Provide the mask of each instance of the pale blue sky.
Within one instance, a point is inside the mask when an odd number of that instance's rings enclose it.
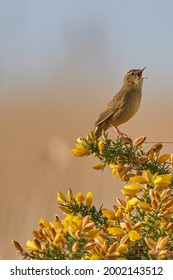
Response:
[[[172,93],[173,89],[172,83],[173,75],[173,1],[169,0],[129,0],[26,0],[8,0],[4,1],[0,0],[0,36],[1,40],[0,49],[0,71],[1,75],[0,82],[1,95],[12,94],[13,87],[27,86],[27,84],[33,84],[33,90],[38,89],[38,94],[41,90],[40,83],[44,84],[48,89],[49,86],[66,83],[74,83],[80,80],[81,84],[87,82],[92,85],[100,80],[114,84],[119,82],[126,71],[132,68],[142,67],[147,66],[146,75],[150,78],[145,86],[157,92],[157,86],[160,91],[166,87],[166,93]]]

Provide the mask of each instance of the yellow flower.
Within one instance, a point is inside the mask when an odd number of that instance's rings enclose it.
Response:
[[[60,222],[59,221],[55,221],[54,220],[53,225],[55,228],[56,229],[61,231],[61,229],[64,229],[64,225]]]
[[[77,137],[76,144],[76,148],[85,147],[87,147],[87,142],[85,138],[81,137],[79,137],[78,139]]]
[[[127,202],[125,209],[125,212],[130,212],[128,213],[133,212],[131,211],[135,208]]]
[[[58,208],[59,206],[59,210],[60,208],[62,212],[66,214],[70,214],[71,212],[71,211],[67,206],[59,205]]]
[[[131,177],[130,180],[132,182],[134,182],[140,184],[146,184],[147,182],[147,180],[142,176],[133,176],[135,177]]]
[[[35,244],[34,241],[28,240],[26,244],[27,248],[26,246],[26,250],[30,250],[33,251],[38,250],[38,248]]]
[[[134,196],[139,192],[142,190],[142,189],[139,184],[135,183],[134,184],[126,185],[124,187],[122,191],[121,189],[122,194],[126,196]]]
[[[152,182],[153,176],[150,170],[149,169],[143,172],[143,177],[146,179],[147,183]]]
[[[141,239],[141,237],[137,231],[135,230],[131,230],[128,234],[130,241],[134,242]]]
[[[121,237],[124,235],[124,231],[120,228],[116,227],[111,227],[107,228],[107,230],[109,234],[114,236]]]
[[[81,192],[78,192],[75,198],[75,199],[80,205],[85,199],[85,198]]]
[[[121,208],[117,208],[119,209],[115,212],[115,217],[119,218],[120,220],[123,216],[123,212]]]
[[[80,137],[80,139],[79,137],[76,141],[76,148],[71,150],[71,152],[74,156],[81,157],[82,157],[88,154],[88,151],[86,139]]]
[[[98,229],[92,229],[86,233],[85,232],[85,236],[89,239],[93,239],[99,235],[100,234],[100,230]]]
[[[154,179],[153,181],[154,185],[159,186],[163,186],[161,187],[165,186],[169,186],[171,184],[172,176],[172,175],[167,174],[163,174],[161,175],[157,175]]]
[[[88,153],[88,149],[85,147],[79,147],[71,150],[72,155],[79,157],[82,157],[87,155]]]
[[[50,223],[47,221],[41,218],[40,217],[39,224],[40,224],[44,226],[45,228],[50,229],[51,227]]]
[[[81,229],[82,224],[82,220],[77,216],[71,215],[73,214],[68,214],[64,220],[62,222],[65,228],[67,228],[70,234],[72,234],[76,232],[77,230]]]
[[[53,242],[55,244],[56,244],[61,241],[64,240],[64,235],[62,233],[58,233],[55,238]]]
[[[132,206],[136,206],[139,200],[138,199],[134,197],[135,198],[132,198],[128,200],[128,204]]]
[[[136,206],[138,202],[138,199],[137,198],[133,198],[128,200],[125,208],[125,212],[130,212],[134,209],[133,206]]]
[[[125,253],[127,251],[128,247],[126,244],[122,244],[117,248],[116,252],[118,252],[120,254]]]
[[[104,144],[102,140],[101,139],[98,143],[98,148],[100,152],[102,152],[104,147]]]
[[[89,207],[91,206],[93,199],[93,197],[92,192],[88,192],[86,196],[86,206]]]
[[[112,170],[112,175],[113,175],[117,176],[122,169],[123,169],[123,167],[118,165],[115,165],[113,169]]]
[[[69,187],[68,192],[68,197],[70,201],[72,201],[74,197],[73,198],[73,193],[71,189]]]
[[[111,162],[109,165],[110,168],[112,169],[116,168],[117,165],[115,163]]]
[[[115,219],[115,213],[111,210],[107,209],[103,209],[105,210],[102,210],[102,213],[106,218],[111,219]]]
[[[58,191],[58,197],[57,198],[58,202],[63,203],[67,201],[65,196],[62,192]]]
[[[63,221],[63,223],[65,226],[69,224],[71,222],[75,222],[76,224],[81,225],[82,224],[82,220],[78,217],[80,216],[69,214],[68,214]]]
[[[101,163],[97,163],[99,164],[95,164],[92,168],[96,170],[103,170],[105,166],[105,164]]]
[[[60,249],[62,249],[64,247],[66,240],[63,234],[62,233],[58,233],[54,239],[53,242],[54,246],[55,245]]]
[[[90,260],[100,260],[102,258],[100,256],[94,253],[93,253],[90,258]]]
[[[127,171],[126,167],[124,167],[120,165],[115,165],[115,166],[112,170],[112,175],[117,176],[121,178],[124,176]]]
[[[142,184],[144,183],[144,184],[148,183],[156,186],[167,186],[171,184],[172,176],[173,175],[168,174],[164,174],[158,175],[160,174],[156,173],[153,175],[150,170],[148,170],[143,172],[142,176],[135,176],[130,178],[130,181]]]
[[[126,208],[125,206],[125,212],[130,212],[135,208],[132,206],[136,206],[138,202],[138,199],[136,197],[132,197],[134,198],[128,200],[127,198]]]

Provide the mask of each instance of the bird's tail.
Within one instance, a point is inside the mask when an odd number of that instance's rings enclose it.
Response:
[[[108,128],[109,127],[104,125],[106,124],[102,123],[100,124],[94,128],[94,133],[97,140]]]
[[[101,136],[102,132],[102,128],[100,126],[96,126],[98,127],[95,127],[94,132],[96,139],[97,139]]]

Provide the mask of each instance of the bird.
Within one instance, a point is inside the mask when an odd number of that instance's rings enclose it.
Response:
[[[124,77],[123,84],[121,88],[107,104],[97,119],[94,125],[94,133],[97,140],[101,135],[104,135],[107,130],[111,127],[115,129],[119,136],[123,138],[123,137],[128,138],[126,134],[121,132],[118,126],[128,121],[135,115],[139,108],[141,102],[143,79],[146,78],[141,75],[146,67],[140,69],[133,69],[128,71]]]

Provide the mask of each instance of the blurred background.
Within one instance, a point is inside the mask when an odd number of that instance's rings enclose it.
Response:
[[[66,193],[70,186],[75,193],[81,191],[85,194],[89,191],[93,192],[95,205],[99,207],[103,202],[105,207],[111,208],[115,201],[116,196],[120,196],[121,183],[111,175],[111,171],[107,169],[103,172],[93,170],[92,165],[98,161],[91,158],[75,158],[70,153],[70,149],[74,147],[75,140],[80,136],[84,136],[93,129],[94,122],[105,105],[120,88],[124,74],[130,69],[147,67],[144,74],[149,78],[144,80],[142,104],[136,116],[120,129],[134,139],[139,136],[145,135],[148,141],[160,142],[165,141],[173,141],[172,123],[173,119],[172,111],[173,97],[173,38],[172,33],[173,19],[172,15],[173,1],[149,0],[144,1],[134,0],[129,1],[107,0],[0,0],[0,209],[0,259],[13,259],[18,258],[10,240],[15,239],[25,248],[25,242],[32,237],[32,230],[36,228],[40,217],[49,220],[53,220],[54,214],[59,213],[57,205],[57,190]],[[173,152],[173,144],[164,144],[164,152]],[[110,130],[109,137],[115,137],[115,132]]]

